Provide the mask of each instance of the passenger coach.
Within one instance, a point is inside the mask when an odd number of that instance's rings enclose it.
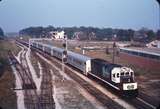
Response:
[[[91,58],[86,56],[82,55],[69,51],[67,57],[67,63],[77,68],[82,71],[85,75],[88,75],[89,72],[91,72]]]

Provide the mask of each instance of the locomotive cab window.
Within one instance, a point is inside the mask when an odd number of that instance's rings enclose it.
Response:
[[[122,71],[121,76],[124,76],[124,72],[123,73]]]
[[[120,77],[118,72],[117,74],[117,78],[119,78]]]
[[[114,79],[115,78],[115,74],[113,74]]]
[[[109,71],[107,66],[103,66],[102,69],[103,76],[105,77],[110,75]]]
[[[125,72],[127,73],[124,75],[129,76],[129,72]]]

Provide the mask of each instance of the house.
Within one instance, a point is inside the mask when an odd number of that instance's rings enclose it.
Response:
[[[96,39],[96,34],[93,32],[91,32],[88,34],[84,32],[80,31],[79,32],[75,32],[73,36],[74,39],[79,40],[92,40]]]
[[[53,38],[54,39],[64,39],[65,37],[65,32],[63,31],[60,32],[56,31],[52,31],[50,32],[49,33],[49,37]]]
[[[160,41],[156,40],[153,41],[145,45],[149,48],[160,48]]]
[[[87,38],[87,36],[84,32],[80,31],[79,32],[75,32],[73,35],[73,38],[77,40],[86,40]]]
[[[134,37],[134,41],[138,41],[142,42],[146,40],[143,40],[147,38],[147,34],[143,31],[136,31],[134,34],[133,39]]]

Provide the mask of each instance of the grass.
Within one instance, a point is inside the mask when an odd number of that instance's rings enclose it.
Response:
[[[1,73],[0,80],[0,107],[4,109],[16,109],[17,107],[17,102],[16,93],[11,89],[14,88],[15,84],[15,78],[14,74],[13,74],[9,64],[8,61],[8,51],[10,50],[16,55],[17,55],[20,49],[20,48],[16,46],[16,44],[12,41],[4,40],[0,40],[0,62],[1,66],[0,75]]]

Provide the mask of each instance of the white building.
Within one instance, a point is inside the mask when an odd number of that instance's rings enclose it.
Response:
[[[160,48],[160,41],[158,41],[157,47]]]
[[[153,41],[145,45],[149,48],[160,48],[160,41],[156,40],[154,41]]]
[[[65,35],[65,32],[63,31],[60,32],[56,31],[51,31],[50,33],[49,31],[49,36],[53,38],[54,39],[64,39]]]

